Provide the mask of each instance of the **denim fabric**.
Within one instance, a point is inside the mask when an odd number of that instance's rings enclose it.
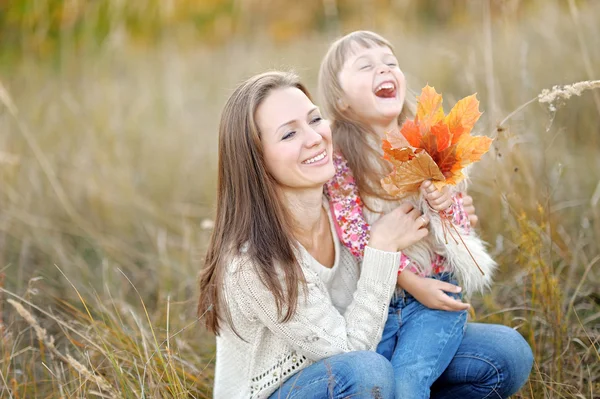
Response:
[[[394,399],[394,377],[391,363],[382,356],[374,352],[366,351],[355,351],[336,355],[318,362],[298,372],[285,381],[282,386],[268,398],[273,399],[340,399],[344,398],[363,399]]]
[[[451,312],[447,311],[430,309],[423,305],[407,292],[401,290],[396,293],[391,301],[387,320],[381,340],[376,351],[391,361],[394,371],[396,387],[395,398],[405,398],[418,399],[430,397],[430,388],[451,362],[462,341],[467,317],[466,311]],[[449,273],[443,273],[432,277],[440,280],[456,284]]]
[[[515,330],[506,326],[500,325],[473,323],[468,323],[464,337],[461,344],[449,365],[432,387],[431,397],[437,399],[490,399],[507,398],[516,393],[526,382],[530,373],[533,362],[533,356],[530,346],[522,336]]]

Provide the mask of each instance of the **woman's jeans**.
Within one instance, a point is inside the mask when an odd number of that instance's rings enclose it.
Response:
[[[395,397],[416,399],[429,398],[431,385],[439,378],[449,365],[461,344],[465,330],[467,317],[466,311],[447,311],[430,309],[423,305],[407,292],[403,290],[398,290],[392,299],[388,313],[388,317],[377,352],[381,354],[391,361],[395,377]],[[449,273],[441,273],[433,278],[457,285]],[[455,298],[460,299],[459,295],[447,293]]]
[[[449,365],[431,388],[431,398],[456,399],[490,399],[507,398],[514,394],[524,385],[528,378],[533,364],[533,356],[530,346],[526,341],[516,330],[503,325],[468,323],[462,342]]]
[[[291,376],[280,388],[271,395],[269,399],[340,399],[344,398],[361,399],[386,399],[394,397],[394,376],[391,363],[381,355],[371,351],[356,351],[336,355],[313,364]]]

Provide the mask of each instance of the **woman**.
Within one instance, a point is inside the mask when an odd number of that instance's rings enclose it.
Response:
[[[373,224],[361,267],[349,251],[339,243],[323,194],[323,186],[333,175],[331,131],[304,87],[292,73],[270,72],[249,79],[237,88],[227,102],[223,111],[219,131],[219,173],[216,222],[200,280],[199,314],[204,318],[207,328],[218,335],[214,395],[218,398],[343,398],[392,398],[395,387],[390,362],[374,351],[380,340],[395,286],[401,250],[427,236],[427,218],[407,204],[402,204]]]

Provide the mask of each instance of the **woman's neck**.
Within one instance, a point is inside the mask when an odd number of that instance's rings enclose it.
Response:
[[[317,234],[322,223],[323,214],[322,210],[323,206],[323,198],[322,189],[318,190],[293,190],[285,191],[284,194],[288,209],[292,217],[294,225],[293,228],[295,237],[304,245],[303,241],[311,238]]]
[[[322,187],[314,190],[290,191],[284,192],[288,209],[293,219],[293,232],[294,236],[307,251],[320,262],[322,258],[328,259],[331,258],[330,253],[334,248],[329,245],[323,245],[325,242],[329,244],[332,238],[327,214],[323,207],[323,196]],[[328,254],[322,254],[323,250]]]

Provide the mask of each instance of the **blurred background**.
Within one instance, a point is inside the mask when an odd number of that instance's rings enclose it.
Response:
[[[0,397],[18,398],[49,397],[210,397],[214,362],[214,338],[202,330],[196,316],[196,279],[211,230],[216,182],[217,130],[221,107],[236,85],[250,75],[270,69],[294,69],[315,93],[319,63],[331,41],[355,29],[371,29],[391,40],[411,88],[418,93],[427,82],[444,95],[446,112],[459,99],[477,91],[484,114],[475,129],[496,139],[494,147],[473,170],[471,190],[480,220],[479,230],[502,267],[491,292],[473,299],[472,320],[506,324],[519,330],[532,346],[537,359],[529,381],[517,398],[600,398],[600,88],[549,105],[537,102],[539,93],[554,86],[600,79],[600,2],[593,0],[194,0],[4,0],[0,6]]]

